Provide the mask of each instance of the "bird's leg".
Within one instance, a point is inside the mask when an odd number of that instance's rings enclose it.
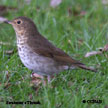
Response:
[[[32,77],[41,78],[42,79],[44,77],[36,73],[32,73]]]
[[[35,83],[36,82],[39,80],[40,83],[38,84],[43,83],[44,87],[46,84],[46,82],[44,76],[40,75],[36,73],[32,73],[32,79],[35,79]]]
[[[41,82],[41,84],[42,82],[45,87],[46,85],[46,80],[45,76],[40,75],[36,73],[32,73],[32,77],[35,77],[38,81],[40,78]],[[48,84],[52,83],[51,82],[51,79],[55,77],[53,76],[48,75],[47,78]]]

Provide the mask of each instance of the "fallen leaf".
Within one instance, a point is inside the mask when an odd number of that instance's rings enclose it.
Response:
[[[50,2],[50,6],[54,8],[57,6],[61,4],[62,0],[51,0]]]
[[[87,52],[85,55],[85,57],[94,56],[92,55],[102,54],[102,52],[98,51],[93,51],[91,52]]]
[[[108,44],[106,44],[103,48],[99,48],[99,51],[95,51],[87,52],[85,55],[85,57],[89,57],[90,56],[102,54],[104,52],[108,51]],[[107,56],[106,55],[106,57],[107,57]]]
[[[7,19],[3,17],[0,17],[0,23],[2,23],[6,21],[7,21]]]

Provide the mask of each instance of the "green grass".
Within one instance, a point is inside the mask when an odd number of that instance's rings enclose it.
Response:
[[[17,12],[12,10],[4,16],[10,20],[16,17],[21,16],[27,16],[31,18],[37,26],[39,31],[43,35],[58,47],[62,49],[70,55],[88,65],[89,66],[95,66],[93,67],[99,66],[98,72],[96,73],[91,72],[80,69],[62,72],[53,80],[51,85],[47,85],[46,87],[42,86],[37,93],[35,91],[30,85],[31,78],[30,77],[31,73],[21,62],[17,53],[16,40],[15,33],[11,25],[4,24],[0,24],[0,41],[4,42],[8,42],[12,45],[0,45],[0,108],[13,108],[11,107],[20,108],[104,108],[108,103],[108,58],[105,56],[107,53],[101,55],[93,56],[88,58],[84,58],[84,56],[87,52],[95,50],[100,47],[104,47],[104,45],[108,43],[108,20],[107,22],[108,16],[108,6],[103,5],[100,0],[71,0],[64,0],[59,6],[54,9],[49,6],[49,0],[32,0],[31,5],[26,5],[23,1],[13,0],[0,0],[1,4],[7,6],[12,6],[18,8]],[[30,101],[28,100],[35,101],[40,101],[42,105],[7,105],[5,101]],[[87,104],[89,103],[82,103],[83,99],[90,100],[94,99],[104,101],[100,104],[94,103]],[[11,55],[7,55],[4,51],[14,49],[14,53]],[[82,11],[84,11],[87,13],[83,16],[76,16],[75,13],[76,11],[78,14]],[[4,86],[10,82],[10,86],[6,88]],[[8,79],[6,75],[7,71],[10,74]],[[83,40],[82,44],[79,44],[78,40]],[[32,95],[32,99],[28,96],[31,94]],[[71,12],[69,15],[69,8]],[[50,87],[53,86],[53,88]]]

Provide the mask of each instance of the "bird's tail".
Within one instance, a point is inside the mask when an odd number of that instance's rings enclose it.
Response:
[[[83,64],[80,64],[76,66],[78,66],[78,67],[83,69],[93,71],[93,72],[97,72],[97,70],[92,67],[88,67]]]

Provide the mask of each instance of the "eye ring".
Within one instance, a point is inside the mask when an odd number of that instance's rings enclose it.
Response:
[[[21,23],[20,19],[18,22],[17,20],[17,24],[21,24]]]

